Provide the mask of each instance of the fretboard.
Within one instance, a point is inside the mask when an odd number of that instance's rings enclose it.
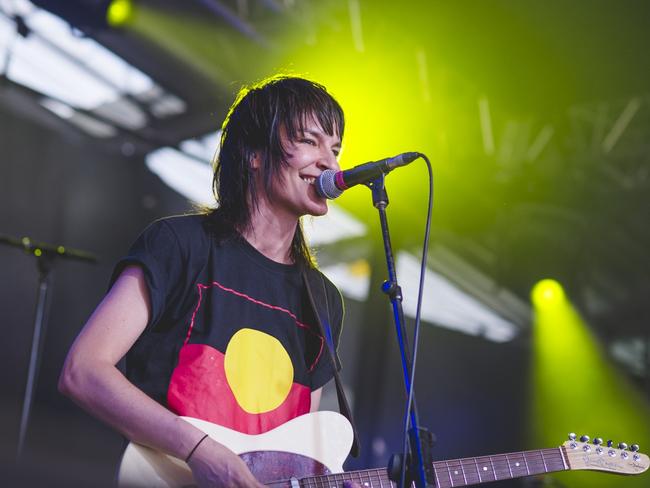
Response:
[[[562,452],[562,448],[547,449],[517,452],[505,454],[439,461],[433,463],[436,478],[436,487],[441,488],[459,487],[499,480],[516,478],[559,471],[567,469]],[[299,481],[301,487],[308,488],[339,488],[347,480],[353,481],[365,488],[387,488],[397,486],[387,478],[386,468],[347,472],[306,478]]]

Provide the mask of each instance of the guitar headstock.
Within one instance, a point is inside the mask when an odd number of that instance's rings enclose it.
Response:
[[[639,474],[647,470],[650,465],[650,458],[646,455],[638,452],[639,447],[635,444],[631,445],[629,451],[626,443],[620,443],[616,448],[610,440],[604,446],[601,438],[595,438],[590,444],[588,436],[583,436],[577,441],[575,434],[569,434],[569,439],[562,446],[565,453],[571,470],[589,470],[602,471],[620,474]]]

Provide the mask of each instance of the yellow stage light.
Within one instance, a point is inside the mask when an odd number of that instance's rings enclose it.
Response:
[[[531,296],[534,307],[533,359],[532,368],[530,432],[532,436],[531,447],[558,445],[565,440],[563,436],[570,432],[619,441],[639,444],[645,452],[650,444],[650,426],[647,421],[650,414],[648,402],[633,384],[611,362],[601,344],[579,312],[565,295],[560,284],[552,280],[543,280],[534,287]],[[552,474],[567,488],[603,488],[620,485],[609,475],[590,472]],[[639,488],[647,486],[648,481],[643,475],[622,480],[620,486]]]
[[[555,306],[563,302],[566,297],[562,286],[557,281],[550,279],[545,279],[538,282],[533,288],[531,294],[533,304],[538,308]]]
[[[106,17],[108,24],[112,27],[119,27],[128,23],[133,18],[133,6],[131,0],[113,0],[108,7]]]

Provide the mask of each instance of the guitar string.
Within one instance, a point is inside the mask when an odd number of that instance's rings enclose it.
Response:
[[[522,460],[527,464],[526,475],[530,472],[530,467],[534,468],[535,474],[565,469],[559,448],[552,448],[534,451],[526,451],[489,456],[483,456],[434,462],[433,466],[437,476],[440,472],[446,474],[450,478],[448,483],[444,478],[440,480],[440,485],[461,486],[453,480],[453,476],[461,476],[457,468],[462,472],[463,479],[458,481],[462,481],[462,486],[482,480],[481,472],[478,468],[480,464],[484,464],[483,474],[489,477],[490,472],[486,470],[489,461],[495,480],[524,476],[523,467],[519,467],[520,473],[514,474],[510,462]],[[300,484],[304,486],[331,486],[331,482],[350,480],[359,482],[364,486],[372,486],[373,482],[378,482],[382,488],[384,481],[393,485],[382,467],[374,469],[355,471],[310,477],[300,480]],[[291,486],[291,480],[279,480],[267,484],[267,486]],[[476,474],[466,471],[467,466],[464,462],[472,464]]]

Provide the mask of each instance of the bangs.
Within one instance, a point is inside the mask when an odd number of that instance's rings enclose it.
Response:
[[[280,127],[284,128],[288,137],[293,140],[301,136],[309,122],[314,121],[318,123],[323,131],[331,136],[336,134],[342,140],[344,129],[344,115],[342,109],[336,100],[326,91],[325,87],[315,82],[300,78],[281,78],[282,89],[274,92],[275,122],[271,132]]]

